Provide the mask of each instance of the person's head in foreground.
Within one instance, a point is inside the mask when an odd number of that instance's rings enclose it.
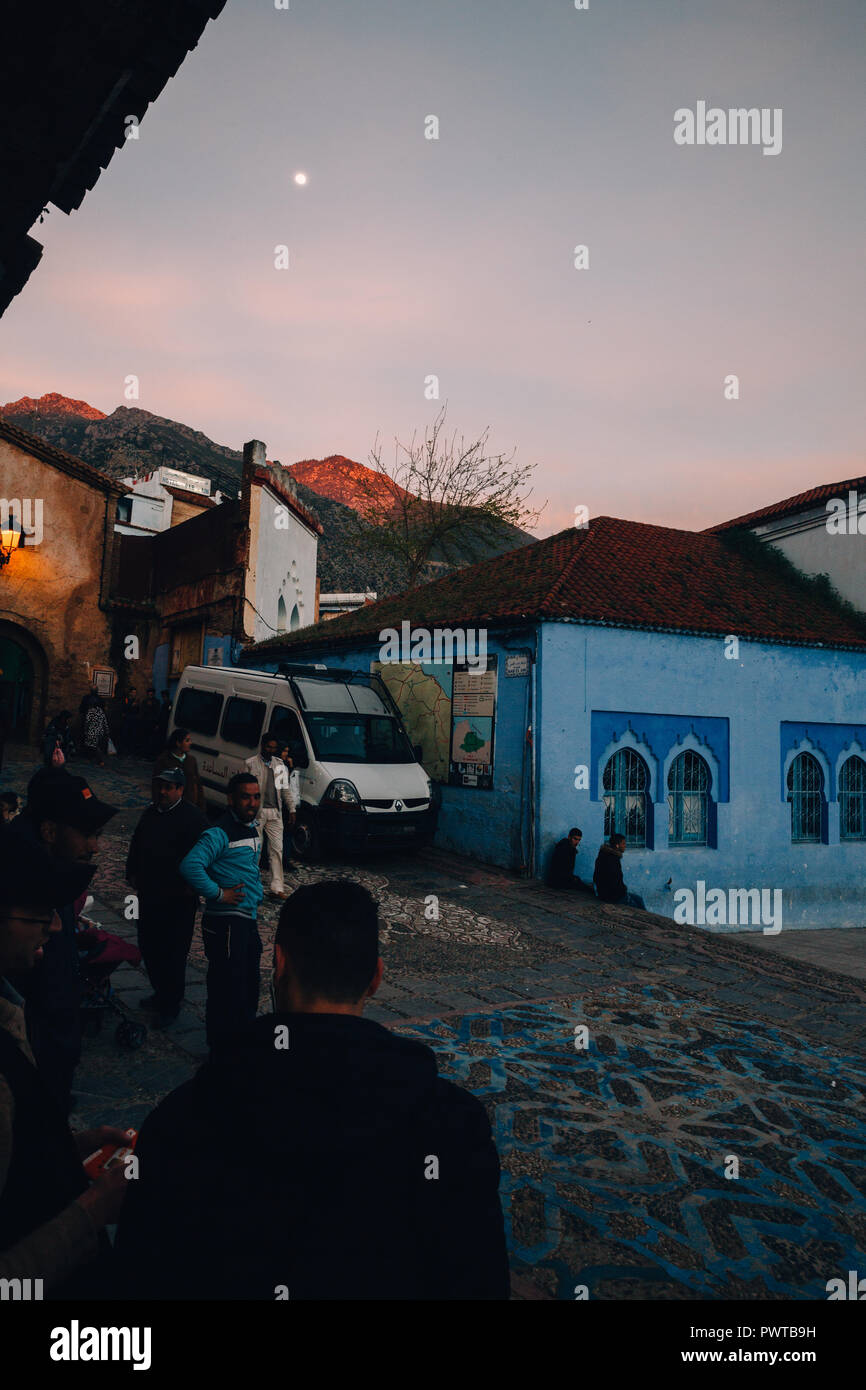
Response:
[[[620,852],[624,852],[626,845],[626,836],[620,832],[615,832],[610,836],[609,843],[612,848]]]
[[[94,871],[85,864],[63,863],[51,858],[46,849],[36,843],[3,833],[0,837],[0,977],[12,972],[31,970],[41,959],[44,946],[50,935],[62,929],[57,909],[78,897],[86,888]]]
[[[34,774],[28,785],[27,814],[38,835],[54,858],[59,860],[89,862],[98,851],[100,835],[105,826],[117,813],[117,808],[101,801],[94,793],[84,778],[70,774],[65,768],[42,768]]]
[[[155,802],[158,808],[163,811],[169,810],[183,798],[186,778],[181,768],[169,768],[160,772],[154,780],[156,791]]]
[[[277,1012],[345,1013],[360,1016],[367,1000],[375,994],[381,983],[383,967],[379,952],[377,904],[367,889],[354,882],[341,880],[320,882],[297,889],[282,907],[274,942],[274,997]]]
[[[577,849],[582,838],[582,832],[578,827],[574,827],[569,830],[567,838],[571,842],[575,849]]]
[[[245,824],[251,824],[258,817],[261,801],[261,792],[256,778],[250,773],[237,773],[229,781],[227,791],[229,807],[239,821]]]

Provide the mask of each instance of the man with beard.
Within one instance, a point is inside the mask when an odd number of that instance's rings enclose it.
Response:
[[[59,909],[61,930],[52,936],[36,969],[17,986],[25,996],[28,1036],[43,1080],[65,1114],[70,1111],[73,1076],[80,1057],[82,984],[75,938],[76,913],[71,899]],[[117,812],[115,808],[98,800],[85,780],[62,769],[40,769],[29,782],[26,810],[7,831],[15,840],[41,844],[54,863],[90,865],[99,847],[99,833]]]

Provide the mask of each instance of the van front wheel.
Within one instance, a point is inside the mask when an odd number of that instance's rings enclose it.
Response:
[[[295,858],[303,862],[314,862],[321,857],[321,837],[318,829],[313,819],[303,815],[298,815],[292,830],[292,847]]]

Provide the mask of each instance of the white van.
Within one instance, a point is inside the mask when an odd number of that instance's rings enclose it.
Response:
[[[314,860],[325,846],[347,851],[429,843],[435,833],[440,795],[424,770],[401,722],[399,711],[381,681],[375,676],[314,666],[296,666],[279,675],[240,668],[186,666],[180,679],[169,726],[189,729],[206,800],[224,811],[228,781],[258,749],[265,730],[287,744],[300,775],[301,801],[293,833],[294,852],[301,859]]]

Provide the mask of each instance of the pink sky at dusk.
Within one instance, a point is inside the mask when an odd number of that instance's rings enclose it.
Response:
[[[56,391],[108,411],[127,403],[179,420],[236,449],[255,436],[283,463],[340,453],[365,462],[374,441],[420,432],[447,399],[449,425],[470,437],[491,425],[491,447],[536,465],[535,496],[550,499],[537,531],[545,535],[571,523],[575,508],[675,526],[702,527],[815,485],[866,471],[862,447],[864,190],[861,173],[863,10],[847,0],[825,9],[797,0],[753,0],[595,4],[582,13],[554,0],[397,5],[389,0],[272,9],[232,0],[92,190],[70,218],[54,209],[33,234],[46,246],[42,263],[0,322],[0,402]],[[756,147],[682,148],[673,143],[674,111],[702,99],[719,106],[783,108],[783,151],[770,159]],[[142,382],[139,401],[124,402],[123,379],[133,372]],[[722,383],[729,372],[740,377],[740,400],[725,401]],[[274,270],[274,246],[289,245],[290,270]],[[573,248],[589,245],[590,269],[574,270]],[[427,114],[440,117],[439,141],[423,139]],[[440,403],[424,399],[424,381],[439,376]]]

